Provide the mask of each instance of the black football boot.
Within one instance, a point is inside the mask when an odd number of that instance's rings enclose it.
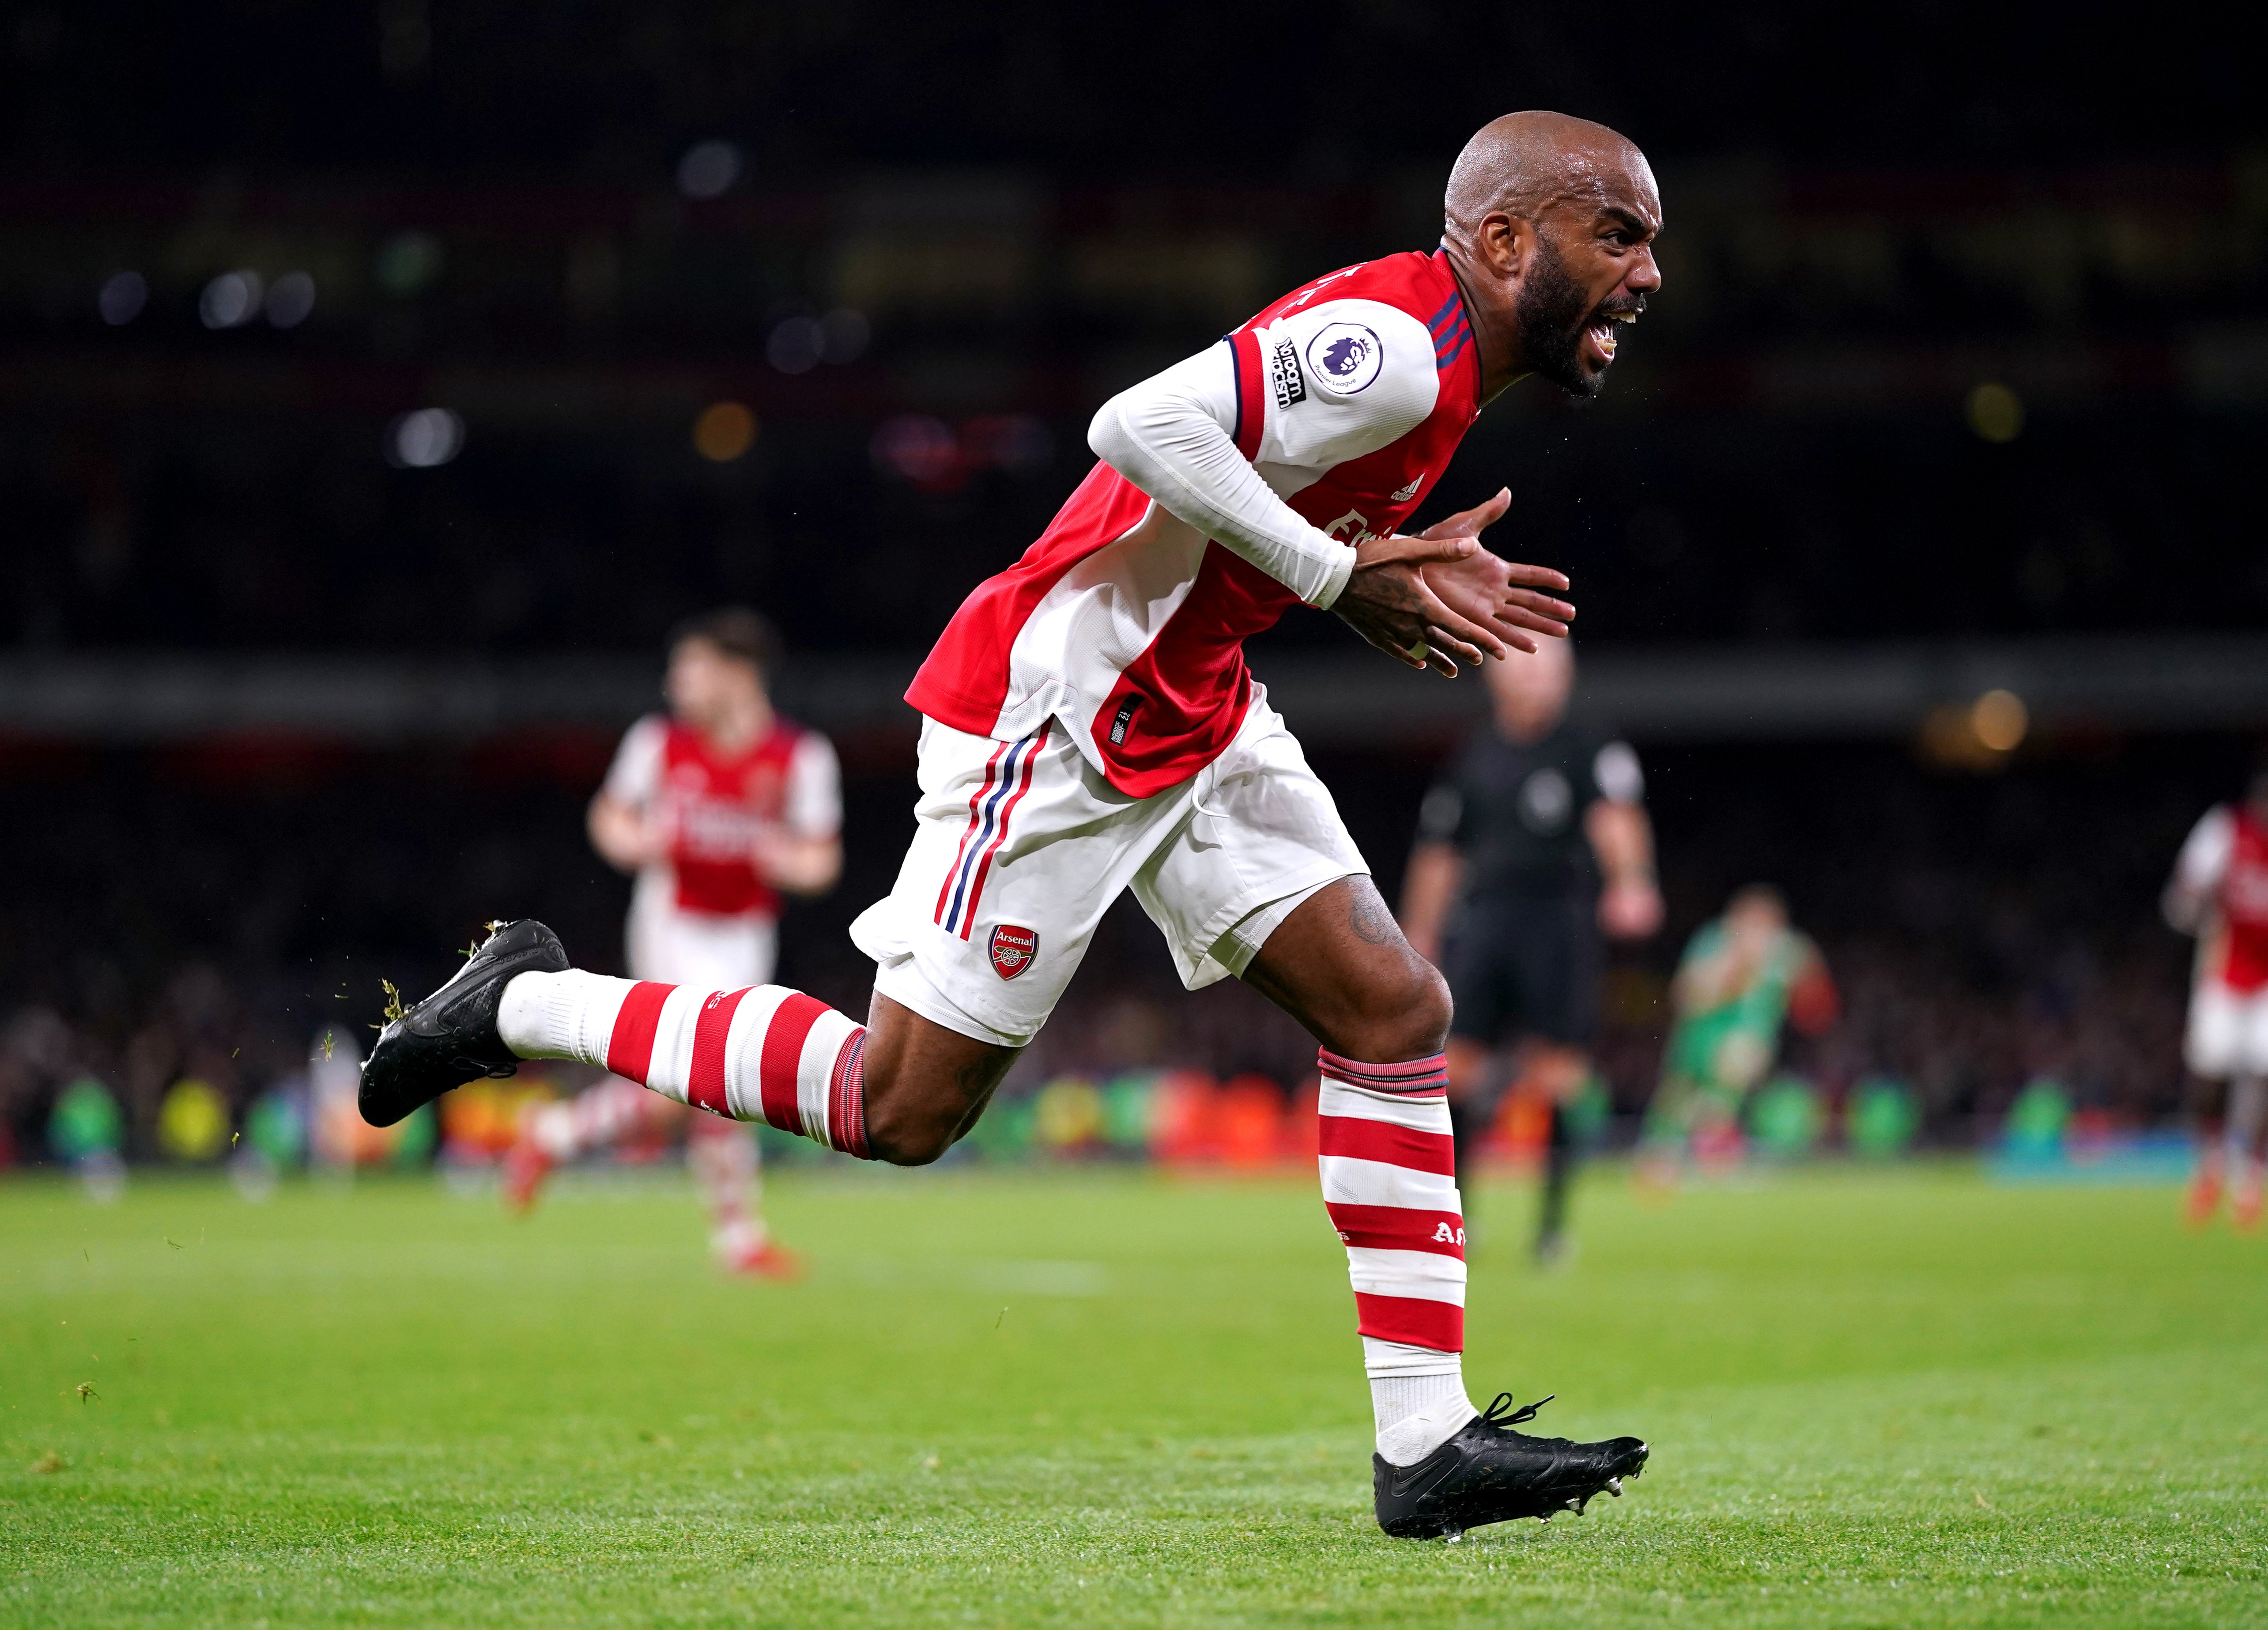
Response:
[[[1531,1437],[1509,1429],[1531,1419],[1549,1398],[1513,1411],[1512,1394],[1505,1393],[1442,1446],[1412,1466],[1397,1467],[1373,1455],[1375,1511],[1381,1530],[1395,1538],[1458,1539],[1469,1529],[1530,1516],[1546,1520],[1564,1509],[1581,1514],[1589,1499],[1603,1490],[1619,1498],[1623,1479],[1637,1477],[1647,1461],[1650,1447],[1641,1439],[1624,1437],[1593,1443]]]
[[[548,926],[532,918],[492,926],[490,936],[443,986],[385,1025],[362,1071],[357,1105],[364,1119],[375,1127],[393,1125],[425,1103],[469,1080],[513,1075],[520,1061],[503,1044],[497,1020],[503,991],[512,977],[526,971],[564,971],[570,962],[558,939]]]

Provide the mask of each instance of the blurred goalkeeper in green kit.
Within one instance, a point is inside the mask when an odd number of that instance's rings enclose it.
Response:
[[[1789,925],[1785,898],[1770,885],[1751,884],[1735,893],[1721,917],[1701,926],[1687,947],[1672,985],[1673,1027],[1665,1051],[1662,1081],[1648,1111],[1641,1151],[1641,1177],[1664,1188],[1673,1183],[1687,1154],[1710,1164],[1738,1155],[1740,1112],[1748,1093],[1767,1075],[1777,1057],[1784,1022],[1809,1036],[1822,1034],[1838,1017],[1839,998],[1815,944]]]

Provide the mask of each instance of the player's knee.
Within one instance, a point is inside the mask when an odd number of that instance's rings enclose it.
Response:
[[[870,1125],[868,1132],[868,1153],[873,1159],[898,1167],[916,1167],[934,1163],[952,1144],[951,1137],[921,1130],[879,1130]]]
[[[1437,968],[1412,953],[1399,971],[1373,979],[1358,1027],[1359,1035],[1347,1039],[1354,1045],[1337,1049],[1353,1057],[1378,1062],[1395,1062],[1420,1058],[1441,1051],[1446,1045],[1454,1009],[1447,984]]]
[[[1408,1020],[1411,1031],[1409,1040],[1417,1056],[1440,1052],[1446,1047],[1454,1012],[1452,998],[1445,977],[1432,963],[1412,955],[1416,967],[1412,971]]]
[[[866,1131],[868,1153],[873,1159],[898,1167],[926,1166],[940,1158],[954,1140],[951,1130],[886,1117],[878,1121],[870,1119]]]
[[[910,1094],[891,1091],[887,1081],[878,1092],[874,1079],[868,1077],[865,1128],[868,1154],[875,1160],[898,1166],[921,1166],[937,1162],[955,1140],[960,1128],[954,1120]]]

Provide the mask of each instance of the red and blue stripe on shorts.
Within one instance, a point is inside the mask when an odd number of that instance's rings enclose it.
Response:
[[[1035,759],[1049,734],[1050,720],[1016,741],[999,744],[987,763],[984,778],[970,796],[968,822],[939,896],[933,921],[965,941],[969,939],[991,862],[1005,839],[1010,815],[1030,788]]]

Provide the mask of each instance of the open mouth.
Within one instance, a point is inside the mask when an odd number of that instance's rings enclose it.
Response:
[[[1636,322],[1638,313],[1634,310],[1596,313],[1585,328],[1582,347],[1586,359],[1594,371],[1603,371],[1614,359],[1618,343],[1620,325]]]

